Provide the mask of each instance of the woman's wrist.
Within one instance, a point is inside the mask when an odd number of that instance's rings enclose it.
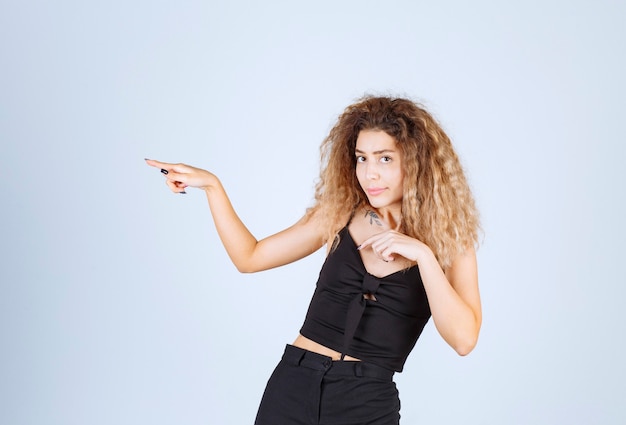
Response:
[[[436,261],[434,253],[427,245],[420,241],[416,249],[416,257],[414,260],[419,264],[423,264],[429,261]]]
[[[216,189],[221,189],[222,187],[221,183],[217,177],[217,176],[212,173],[208,172],[207,173],[208,175],[205,184],[204,184],[199,188],[203,190],[204,190],[207,195],[208,195]]]

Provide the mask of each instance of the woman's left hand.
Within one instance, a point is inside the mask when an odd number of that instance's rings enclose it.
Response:
[[[362,250],[370,246],[377,257],[385,261],[394,261],[398,255],[416,263],[422,254],[430,250],[426,244],[416,239],[393,230],[389,230],[384,232],[374,235],[365,240],[357,249]]]

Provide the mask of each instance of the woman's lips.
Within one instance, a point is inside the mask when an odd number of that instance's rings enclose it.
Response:
[[[376,196],[382,193],[387,189],[383,188],[368,188],[367,191],[368,195],[372,196]]]

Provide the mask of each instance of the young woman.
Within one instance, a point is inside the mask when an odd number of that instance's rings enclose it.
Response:
[[[345,109],[321,147],[322,161],[320,179],[315,190],[315,203],[297,223],[278,233],[261,240],[256,239],[237,216],[218,178],[210,172],[186,165],[147,160],[147,164],[161,169],[171,190],[182,194],[188,186],[205,190],[219,236],[232,261],[241,272],[255,272],[280,266],[303,258],[325,245],[328,253],[302,327],[294,342],[287,346],[282,359],[268,382],[256,419],[256,425],[319,424],[398,424],[400,404],[392,374],[401,371],[424,326],[431,316],[440,335],[460,355],[467,355],[476,344],[481,324],[481,312],[475,251],[479,222],[473,199],[462,169],[449,139],[431,115],[420,106],[406,98],[366,97]]]

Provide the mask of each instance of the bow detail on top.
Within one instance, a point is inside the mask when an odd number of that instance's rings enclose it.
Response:
[[[346,321],[344,333],[344,341],[341,359],[343,360],[354,337],[357,328],[360,322],[368,302],[369,301],[376,301],[375,293],[376,294],[380,285],[380,279],[370,274],[366,273],[363,278],[362,285],[362,292],[356,294],[349,304],[346,317]]]

